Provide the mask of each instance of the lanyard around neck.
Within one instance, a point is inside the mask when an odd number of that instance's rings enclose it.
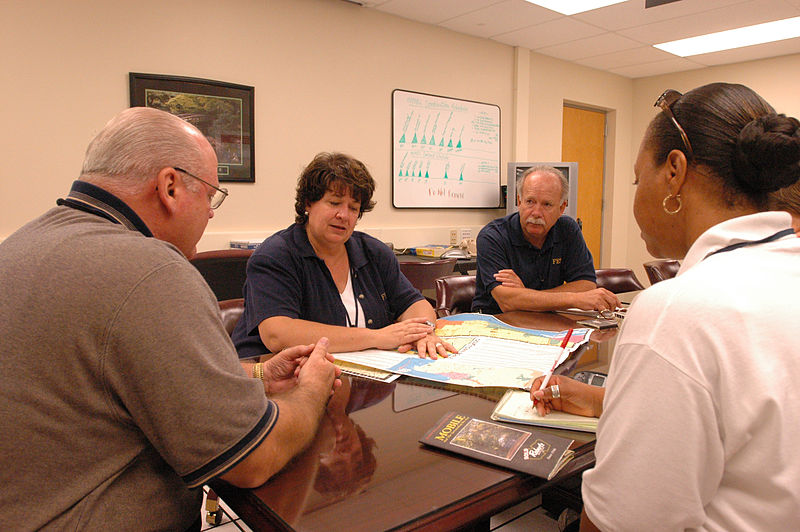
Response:
[[[794,234],[794,229],[789,228],[777,232],[777,233],[756,241],[745,241],[729,245],[709,253],[702,259],[704,260],[716,254],[735,250],[741,248],[771,242],[788,235]]]

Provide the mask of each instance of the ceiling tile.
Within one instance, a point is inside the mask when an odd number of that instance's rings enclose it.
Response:
[[[498,35],[491,37],[495,40],[514,46],[522,46],[534,50],[596,35],[603,33],[603,29],[566,17],[562,17],[545,23]]]
[[[641,44],[613,33],[605,33],[600,35],[543,48],[536,50],[537,52],[571,61],[582,58],[629,49],[641,48]]]
[[[616,68],[609,71],[625,77],[634,78],[644,77],[705,68],[700,64],[694,63],[683,58],[675,58],[670,60]]]
[[[435,1],[425,0],[367,0],[366,5],[370,6],[374,1],[378,10],[410,19],[432,24],[437,24],[456,17],[492,5],[503,0],[439,0]]]
[[[709,10],[741,4],[747,4],[751,0],[685,0],[646,9],[644,7],[644,0],[629,0],[625,2],[575,15],[576,19],[602,27],[611,31],[653,23],[663,20],[693,15]],[[771,0],[775,3],[783,0]]]
[[[676,56],[650,46],[643,46],[638,48],[619,51],[576,60],[573,62],[586,66],[599,69],[606,70],[628,66],[669,60]]]
[[[536,25],[546,21],[564,17],[559,14],[521,0],[506,0],[445,21],[439,25],[453,30],[487,38],[527,27]]]
[[[800,53],[800,39],[796,39],[685,58],[675,57],[647,45],[784,18],[800,16],[800,0],[683,0],[648,9],[644,9],[644,0],[633,0],[567,17],[521,0],[356,0],[368,8],[480,37],[487,38],[512,46],[521,46],[544,54],[629,77],[639,77],[789,54]]]

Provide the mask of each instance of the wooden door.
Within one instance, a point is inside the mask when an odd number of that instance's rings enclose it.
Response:
[[[605,113],[564,106],[563,111],[562,146],[562,162],[578,162],[578,195],[577,216],[582,221],[584,238],[593,257],[595,269],[600,267],[602,226],[605,132]]]
[[[578,195],[577,216],[581,220],[584,238],[593,258],[595,269],[599,268],[601,256],[604,164],[605,140],[605,113],[572,107],[564,106],[563,111],[562,146],[562,161],[569,162],[578,161]],[[597,344],[591,342],[576,367],[587,368],[599,366],[599,356]],[[598,370],[607,372],[607,367],[597,367]]]

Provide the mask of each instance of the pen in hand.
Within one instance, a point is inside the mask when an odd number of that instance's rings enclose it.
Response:
[[[573,328],[570,328],[564,337],[560,346],[561,351],[559,355],[554,362],[553,366],[550,369],[545,375],[539,388],[540,391],[546,388],[551,377],[553,373],[567,349],[567,345],[571,336],[573,332]]]

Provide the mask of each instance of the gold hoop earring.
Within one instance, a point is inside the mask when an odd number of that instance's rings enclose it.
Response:
[[[674,195],[669,194],[662,202],[662,207],[665,212],[670,215],[675,215],[681,210],[682,206],[682,202],[680,194]],[[677,200],[677,209],[670,211],[667,206],[667,202],[671,199]]]

